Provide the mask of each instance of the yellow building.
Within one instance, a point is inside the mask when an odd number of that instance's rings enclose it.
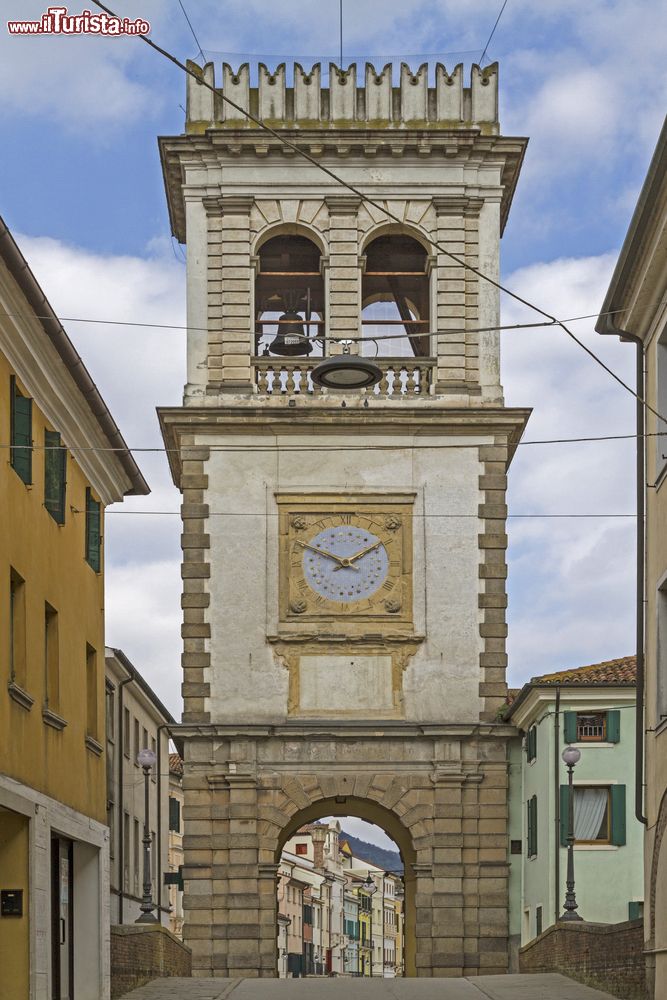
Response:
[[[104,598],[104,508],[128,494],[146,494],[149,489],[86,369],[56,317],[4,223],[0,220],[0,640],[2,644],[0,700],[0,935],[2,946],[1,1000],[36,1000],[73,995],[79,1000],[100,1000],[108,995],[108,842],[105,761]]]

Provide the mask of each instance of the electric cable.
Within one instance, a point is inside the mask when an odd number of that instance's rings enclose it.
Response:
[[[68,322],[87,323],[94,325],[110,325],[173,330],[195,332],[208,332],[209,328],[205,327],[171,324],[149,323],[141,321],[55,316],[60,323]],[[499,332],[537,328],[547,328],[558,324],[552,321],[534,323],[523,323],[461,329],[448,329],[444,331],[430,331],[420,336],[432,336],[487,332]],[[383,340],[413,339],[414,335],[403,333],[372,336],[346,336],[345,340],[352,342],[361,342]],[[37,314],[29,311],[11,312],[0,309],[0,314],[12,318],[52,319],[52,316]],[[604,313],[589,314],[566,319],[562,322],[581,321],[605,315],[615,315],[628,310],[611,310]],[[225,327],[225,332],[247,334],[251,336],[257,335],[246,328]],[[309,338],[313,341],[320,341],[325,339],[322,335]],[[415,356],[404,360],[419,362],[419,357]],[[280,364],[280,357],[271,358]],[[267,320],[267,325],[273,322]],[[382,321],[377,321],[380,326]]]
[[[145,35],[138,35],[139,39],[170,61],[193,79],[235,110],[244,118],[250,121],[329,177],[337,184],[347,189],[367,205],[371,205],[391,220],[402,226],[403,220],[384,205],[365,194],[357,187],[345,180],[306,151],[234,101],[203,78],[202,73],[197,73],[181,62],[178,58]],[[533,311],[557,325],[586,353],[646,409],[650,410],[657,418],[667,423],[667,419],[633,389],[567,327],[564,322],[505,286],[447,249],[438,241],[433,239],[422,227],[418,227],[429,244],[449,259]],[[112,17],[117,18],[117,14],[98,0],[93,0],[94,4]]]
[[[193,26],[184,6],[182,0],[178,0],[179,5],[181,9],[195,41],[198,47],[199,53],[205,63],[206,58],[205,56],[198,38],[194,30]]]
[[[492,40],[501,18],[507,4],[508,0],[504,0],[501,8],[490,34],[485,46],[480,57],[480,66],[482,63]]]

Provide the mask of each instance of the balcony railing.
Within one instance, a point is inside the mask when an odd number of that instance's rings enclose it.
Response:
[[[315,365],[304,359],[287,360],[279,358],[255,357],[252,362],[258,394],[271,396],[286,395],[320,395],[326,392],[312,382],[311,373]],[[364,391],[377,397],[414,397],[430,394],[432,387],[436,363],[435,358],[395,359],[382,358],[373,360],[383,372],[383,377],[377,385]]]

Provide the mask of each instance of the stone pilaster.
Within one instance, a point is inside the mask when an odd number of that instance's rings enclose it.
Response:
[[[507,602],[506,585],[507,571],[506,556],[507,542],[506,525],[507,511],[506,500],[508,451],[506,438],[498,436],[495,444],[480,447],[479,456],[484,469],[478,480],[482,498],[478,511],[480,519],[479,548],[480,555],[479,574],[480,581],[479,604],[482,614],[479,628],[483,646],[480,656],[480,697],[484,700],[483,719],[493,721],[505,701],[507,692],[506,677],[507,660],[506,645],[507,632],[506,615]]]
[[[227,392],[252,391],[253,379],[251,364],[253,333],[252,307],[254,270],[250,250],[251,235],[250,214],[254,199],[250,197],[225,195],[203,199],[208,218],[209,255],[208,266],[208,381],[214,392]]]
[[[182,439],[182,464],[181,487],[184,499],[181,507],[182,527],[181,541],[182,555],[182,600],[183,618],[181,630],[183,642],[182,664],[183,670],[182,694],[184,699],[183,722],[209,722],[206,700],[211,694],[208,673],[210,666],[209,640],[210,636],[210,625],[208,621],[210,564],[208,558],[210,539],[206,530],[209,508],[204,499],[209,477],[204,473],[204,462],[210,458],[209,448],[194,445],[194,436],[190,435]]]
[[[360,273],[358,263],[358,221],[357,216],[360,199],[352,194],[346,195],[327,196],[325,200],[330,215],[329,244],[329,256],[330,260],[328,288],[328,335],[331,340],[359,336],[360,296]],[[359,345],[355,342],[351,347],[351,352],[356,354]],[[328,353],[338,353],[332,350]]]
[[[436,313],[431,327],[438,332],[435,339],[435,353],[438,360],[436,376],[436,392],[445,392],[449,389],[465,387],[466,381],[466,271],[441,251],[437,252],[437,264]],[[437,217],[436,240],[450,253],[463,259],[466,249],[465,241],[467,197],[439,196],[433,199]]]

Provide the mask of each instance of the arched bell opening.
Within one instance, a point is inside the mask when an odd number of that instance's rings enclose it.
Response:
[[[324,295],[324,281],[321,270],[321,258],[319,249],[311,240],[299,235],[281,234],[270,239],[260,247],[258,255],[258,271],[255,283],[255,355],[260,356],[291,357],[322,357],[324,353],[325,310]]]
[[[365,250],[365,265],[362,281],[361,353],[368,357],[419,358],[430,356],[430,285],[428,273],[428,255],[426,249],[414,238],[400,233],[376,237]],[[375,339],[390,336],[397,339]]]
[[[413,865],[416,857],[409,832],[391,812],[373,801],[347,797],[322,800],[298,812],[282,832],[276,853],[277,871],[277,940],[278,976],[293,978],[309,975],[390,978],[415,975],[415,886]],[[385,834],[400,857],[388,867],[361,855],[354,839],[373,839],[372,829]],[[350,818],[362,820],[351,839],[345,825]]]

